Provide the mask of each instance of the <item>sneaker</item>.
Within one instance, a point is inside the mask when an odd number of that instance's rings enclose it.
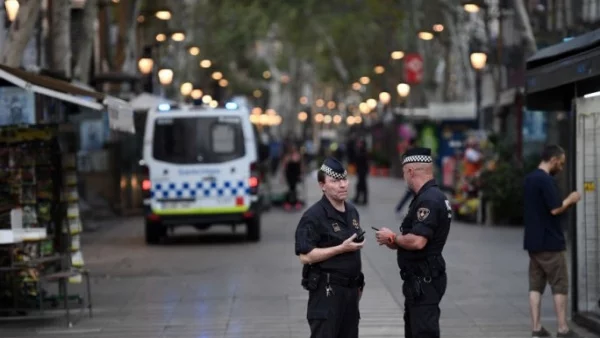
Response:
[[[571,338],[580,338],[580,336],[572,330],[568,330],[570,331],[563,333],[558,332],[556,336],[556,337]]]
[[[291,210],[291,205],[289,203],[285,203],[284,205],[284,209],[287,211]]]
[[[551,335],[543,326],[540,330],[536,331],[532,331],[532,336],[533,338],[544,337],[551,337]]]
[[[301,210],[303,206],[302,205],[300,202],[297,202],[295,206],[296,210]]]

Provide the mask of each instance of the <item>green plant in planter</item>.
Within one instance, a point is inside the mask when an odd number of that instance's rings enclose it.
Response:
[[[511,158],[515,148],[503,147],[499,147],[497,151],[498,160],[494,170],[487,170],[483,172],[480,177],[481,191],[485,199],[492,203],[492,211],[494,218],[493,223],[522,224],[523,210],[523,183],[525,175],[535,169],[539,163],[539,156],[533,156],[525,159],[521,165]]]

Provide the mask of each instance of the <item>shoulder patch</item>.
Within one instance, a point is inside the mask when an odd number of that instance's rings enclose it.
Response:
[[[430,210],[427,208],[419,208],[417,211],[417,217],[418,221],[422,221],[426,219],[429,215],[430,214]]]

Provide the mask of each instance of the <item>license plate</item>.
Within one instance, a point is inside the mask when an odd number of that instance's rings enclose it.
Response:
[[[163,202],[163,209],[183,209],[190,208],[191,204],[190,202]]]

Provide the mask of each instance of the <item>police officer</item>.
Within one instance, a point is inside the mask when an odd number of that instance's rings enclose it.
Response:
[[[445,263],[442,252],[448,236],[452,215],[450,204],[445,195],[438,187],[433,177],[433,168],[431,150],[427,148],[413,148],[406,152],[403,159],[403,174],[409,188],[414,192],[415,196],[410,204],[408,212],[400,227],[400,234],[396,234],[385,227],[376,232],[376,237],[379,244],[397,250],[397,259],[401,277],[404,282],[402,288],[405,299],[405,310],[404,314],[405,330],[405,338],[429,338],[440,337],[440,331],[439,324],[440,312],[439,304],[446,290],[447,282]]]
[[[326,158],[316,177],[323,194],[322,198],[308,209],[301,218],[297,227],[295,237],[295,251],[304,265],[302,275],[302,286],[310,292],[307,309],[307,316],[312,338],[358,338],[359,312],[359,302],[364,285],[364,275],[362,274],[360,249],[364,246],[364,232],[360,226],[359,214],[354,206],[345,201],[348,195],[348,187],[347,172],[339,161],[333,158]]]

